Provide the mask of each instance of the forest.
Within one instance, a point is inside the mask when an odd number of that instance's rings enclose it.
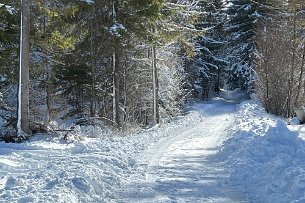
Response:
[[[218,94],[221,89],[233,90],[238,88],[248,94],[255,93],[267,112],[284,117],[294,117],[293,109],[305,105],[305,2],[301,0],[142,0],[81,0],[77,1],[59,0],[0,0],[0,109],[0,137],[5,140],[14,137],[21,139],[40,131],[56,130],[53,122],[69,123],[69,122],[98,125],[117,131],[126,131],[138,128],[147,128],[166,122],[183,113],[184,106],[192,101],[207,100]]]

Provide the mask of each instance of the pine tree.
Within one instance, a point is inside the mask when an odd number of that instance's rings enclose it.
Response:
[[[18,58],[17,60],[18,53],[19,41],[18,34],[19,30],[18,27],[20,18],[19,18],[17,6],[14,1],[1,1],[0,6],[0,16],[1,20],[0,29],[0,72],[1,82],[0,89],[5,87],[2,85],[6,85],[17,82],[17,75],[18,69],[13,67],[18,67]]]
[[[197,28],[206,31],[203,35],[195,39],[196,43],[196,48],[197,54],[189,63],[187,71],[189,75],[189,86],[194,90],[193,95],[196,98],[208,99],[210,92],[218,92],[221,85],[220,78],[224,68],[227,64],[221,55],[221,52],[225,43],[222,39],[222,28],[224,20],[223,6],[223,2],[219,0],[215,0],[213,1],[203,1],[199,4],[202,13],[196,25]]]
[[[139,45],[151,42],[151,22],[157,19],[163,2],[157,0],[142,2],[144,1],[129,0],[131,1],[96,1],[91,4],[81,3],[77,4],[79,8],[74,17],[81,23],[77,23],[76,28],[73,32],[73,34],[82,30],[81,37],[77,43],[73,52],[75,57],[74,61],[78,61],[79,64],[88,64],[91,68],[92,84],[91,82],[90,111],[91,115],[98,113],[107,118],[113,117],[113,123],[120,125],[126,115],[126,99],[127,95],[125,92],[128,85],[125,81],[127,67],[132,58],[138,57],[128,55],[132,49]],[[110,92],[110,86],[112,86],[112,92]],[[66,56],[61,59],[65,61]],[[113,101],[109,104],[110,99]],[[113,80],[110,82],[110,77]]]
[[[46,102],[47,112],[42,113],[45,122],[49,122],[52,117],[53,108],[52,104],[54,93],[52,89],[52,69],[58,58],[58,56],[72,49],[74,45],[74,39],[68,34],[66,34],[71,27],[72,22],[71,18],[74,14],[76,9],[73,4],[65,3],[64,1],[50,2],[48,0],[38,1],[32,6],[32,14],[33,18],[31,22],[33,44],[32,45],[35,56],[32,65],[32,73],[30,77],[34,80],[33,84],[39,84],[32,87],[39,92],[45,91],[45,98],[40,95],[37,97],[32,93],[32,100],[42,100]]]
[[[225,39],[227,42],[227,47],[225,51],[227,55],[226,59],[230,62],[227,68],[227,84],[230,89],[239,88],[246,91],[251,91],[253,88],[253,83],[255,79],[255,74],[253,70],[253,64],[254,56],[256,51],[255,42],[254,38],[258,19],[264,15],[264,0],[259,1],[243,0],[228,0],[228,7],[226,12],[229,18],[228,22],[224,26],[225,35],[226,35]]]

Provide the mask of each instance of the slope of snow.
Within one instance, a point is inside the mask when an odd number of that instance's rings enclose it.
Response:
[[[261,106],[252,101],[242,103],[239,108],[235,127],[231,131],[232,137],[226,141],[220,154],[221,159],[226,160],[231,173],[230,177],[230,181],[233,185],[241,190],[253,202],[258,202],[271,203],[276,202],[280,203],[289,202],[305,202],[305,142],[298,137],[298,132],[294,132],[288,129],[282,119],[274,117],[265,113]]]

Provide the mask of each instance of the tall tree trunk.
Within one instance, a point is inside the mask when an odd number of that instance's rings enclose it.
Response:
[[[52,102],[51,89],[51,72],[47,57],[48,53],[44,53],[46,54],[45,63],[46,74],[47,76],[46,81],[47,79],[46,88],[46,96],[47,110],[48,116],[47,114],[47,119],[48,123],[51,119],[52,105],[51,106]]]
[[[303,45],[303,52],[302,56],[301,69],[298,81],[297,94],[295,100],[295,106],[297,107],[298,104],[299,106],[299,97],[301,92],[302,82],[303,77],[304,73],[305,59],[305,42]],[[305,86],[305,83],[304,84]]]
[[[120,128],[121,127],[119,113],[119,87],[118,70],[118,65],[117,52],[117,48],[115,48],[115,50],[113,54],[113,119],[114,125],[116,128]]]
[[[19,68],[19,77],[18,100],[18,106],[17,129],[17,136],[19,137],[25,134],[30,134],[29,119],[29,73],[30,51],[30,42],[29,44],[30,36],[30,0],[21,0],[21,12],[20,35],[20,45]]]
[[[119,41],[120,40],[115,37],[114,38],[114,48],[112,60],[113,60],[113,118],[114,126],[119,129],[121,126],[120,122],[119,107],[119,97],[120,99],[119,92],[119,76],[118,72],[119,64],[118,53]],[[113,2],[113,9],[112,13],[113,17],[113,23],[115,23],[117,22],[118,12],[117,5],[118,7],[118,2],[119,1],[115,0]]]
[[[155,124],[159,124],[160,123],[159,106],[159,90],[158,75],[156,59],[156,46],[154,45],[153,44],[152,49],[151,57],[152,63],[153,83],[153,121]],[[153,27],[152,31],[155,32],[155,28]]]
[[[90,108],[90,112],[91,116],[95,116],[96,112],[96,106],[95,104],[96,100],[95,96],[96,94],[95,90],[96,82],[96,73],[97,61],[97,57],[96,40],[96,33],[97,25],[96,21],[97,7],[96,2],[94,2],[93,7],[93,15],[89,24],[90,38],[90,47],[91,67],[91,89]]]
[[[127,99],[128,101],[127,94],[127,88],[128,90],[127,84],[128,80],[127,82],[127,76],[128,62],[127,64],[128,58],[125,56],[124,55],[125,60],[123,70],[124,70],[123,75],[123,89],[121,94],[123,98],[123,101],[122,108],[124,112],[123,119],[122,119],[124,124],[125,123],[126,123],[128,118],[127,111]]]
[[[51,97],[51,72],[48,60],[48,52],[45,48],[44,51],[44,64],[46,72],[46,95],[47,113],[47,121],[48,123],[51,119],[51,115],[52,113],[51,108],[52,110],[51,102],[52,104]],[[48,16],[44,15],[43,22],[43,34],[45,38],[46,36],[46,31],[47,17]],[[47,7],[46,0],[44,0],[44,7]]]
[[[91,37],[90,42],[90,51],[91,69],[91,86],[90,103],[90,115],[93,116],[95,115],[95,94],[96,76],[96,72],[95,63],[96,65],[94,58],[93,43],[93,38],[92,34],[93,28],[94,27],[90,26]]]
[[[290,117],[292,114],[292,108],[293,100],[292,102],[293,96],[293,92],[294,92],[293,88],[294,84],[294,76],[295,68],[296,50],[296,29],[296,11],[294,11],[293,18],[293,28],[292,45],[292,55],[290,73],[290,78],[288,82],[288,86],[287,111],[287,117]]]
[[[262,45],[262,50],[266,51],[265,52],[264,54],[265,56],[263,59],[262,63],[263,63],[261,68],[264,70],[265,80],[265,92],[264,96],[265,104],[267,112],[270,112],[271,106],[269,96],[270,89],[269,86],[270,86],[269,81],[269,72],[271,72],[267,69],[269,69],[269,59],[270,55],[269,53],[270,49],[269,46],[272,47],[273,47],[273,41],[271,40],[269,41],[271,44],[271,45],[268,43],[268,37],[266,24],[264,28],[265,32],[265,40]],[[265,50],[264,48],[265,46]]]

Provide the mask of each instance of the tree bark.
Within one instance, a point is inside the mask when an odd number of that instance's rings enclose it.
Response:
[[[297,90],[296,95],[297,93],[295,100],[295,107],[298,107],[299,103],[299,97],[301,92],[302,82],[304,72],[305,60],[305,44],[304,42],[303,47],[302,60],[301,65],[301,69],[299,77]],[[305,85],[304,83],[303,87]]]
[[[297,46],[296,39],[297,41],[296,36],[296,11],[294,11],[293,18],[293,28],[292,45],[292,51],[291,66],[289,74],[290,74],[290,78],[288,82],[287,107],[287,117],[290,117],[292,114],[292,108],[293,100],[292,102],[293,96],[293,92],[294,92],[293,88],[294,84],[295,64],[296,54],[296,44]]]
[[[112,61],[113,59],[113,120],[114,128],[115,126],[118,130],[121,127],[119,111],[119,97],[120,99],[119,92],[119,72],[118,74],[119,66],[119,60],[118,55],[119,39],[116,38],[116,36],[114,36],[114,47]],[[117,5],[118,7],[118,2],[119,1],[115,0],[113,2],[113,9],[112,13],[113,17],[113,23],[115,23],[117,22],[118,14],[118,10]]]
[[[155,124],[159,124],[160,122],[159,105],[159,90],[158,75],[156,59],[156,46],[154,45],[153,44],[152,49],[151,57],[152,63],[153,83],[153,121]],[[153,28],[152,31],[155,32],[155,28]]]
[[[44,50],[44,64],[46,72],[46,95],[47,113],[47,122],[50,122],[52,115],[51,117],[52,111],[52,106],[51,85],[51,70],[49,65],[48,56],[49,55],[47,50],[45,48]],[[43,34],[45,38],[46,36],[47,16],[45,15],[44,14],[43,23]],[[46,0],[44,0],[44,7],[47,7]]]
[[[96,93],[95,89],[96,83],[96,77],[97,61],[97,57],[96,38],[97,37],[96,34],[98,32],[94,31],[97,29],[96,16],[97,18],[97,7],[96,2],[94,2],[93,7],[93,12],[92,16],[91,21],[89,24],[90,38],[90,47],[91,67],[91,78],[92,76],[91,85],[90,112],[91,116],[95,116],[96,112]]]
[[[120,128],[121,127],[119,113],[119,87],[118,70],[118,65],[117,52],[115,47],[115,50],[113,54],[113,119],[114,125],[116,128]]]
[[[21,10],[20,41],[20,45],[19,68],[19,77],[18,100],[18,108],[17,131],[17,136],[22,136],[25,134],[30,134],[29,119],[29,74],[30,52],[30,42],[29,44],[30,36],[30,0],[21,0]]]

